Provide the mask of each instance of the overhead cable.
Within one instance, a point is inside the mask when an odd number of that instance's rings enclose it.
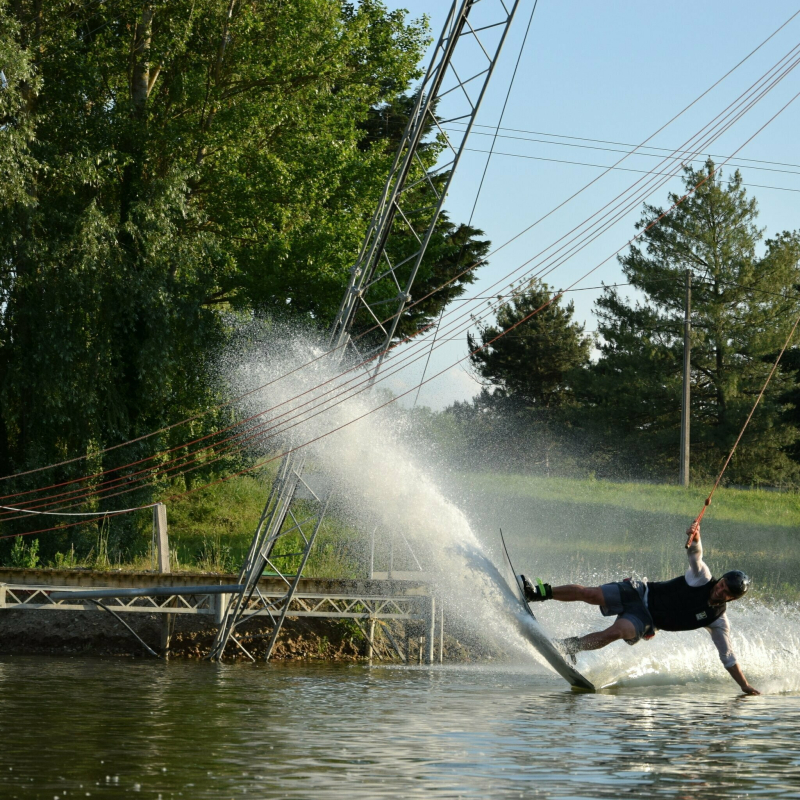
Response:
[[[752,107],[752,104],[757,101],[758,98],[755,99],[757,100],[752,100],[748,106],[746,106],[745,111],[748,108]],[[763,96],[764,94],[770,87],[767,87],[767,89],[763,90],[762,94],[759,97]],[[135,490],[133,489],[127,489],[129,490],[124,490],[126,491],[116,493],[117,494],[125,493],[127,491]],[[556,267],[554,266],[549,270],[551,271]],[[202,464],[195,468],[199,468],[203,466]],[[402,360],[407,360],[407,357],[404,359]],[[785,71],[784,75],[787,74]],[[734,120],[737,118],[739,117],[735,117]],[[771,84],[774,85],[775,85],[775,83]],[[215,460],[219,460],[217,459],[212,459]],[[111,495],[109,496],[113,496],[115,495]],[[546,249],[545,251],[542,252],[546,252]],[[740,112],[743,113],[745,112]],[[634,186],[636,185],[635,183]],[[548,249],[550,248],[545,248]],[[416,360],[418,359],[413,359]],[[192,459],[195,460],[197,459]],[[781,63],[780,61],[779,63]],[[731,122],[730,124],[732,124]],[[528,263],[527,261],[526,263]],[[292,427],[294,427],[293,425]],[[193,469],[195,469],[194,467]],[[783,62],[783,59],[782,60]],[[174,470],[174,467],[173,468]]]
[[[646,139],[631,152],[616,162],[615,167],[641,148],[648,147],[647,143],[690,109],[746,62],[793,20],[800,13],[799,9],[709,87]],[[96,456],[152,437],[201,418],[211,411],[230,406],[247,395],[244,395],[224,403],[213,406],[198,414],[184,419],[138,437],[105,448],[91,455]],[[499,246],[483,259],[476,261],[467,271],[480,265],[485,259],[498,252],[528,232],[610,172],[611,167],[593,179],[549,212]],[[1,481],[89,459],[89,454],[75,457],[21,472],[0,476]],[[264,385],[253,390],[249,394],[259,391],[317,361],[324,356],[319,356]],[[464,274],[463,272],[457,276],[448,280],[424,297],[409,306],[410,308],[449,285]]]

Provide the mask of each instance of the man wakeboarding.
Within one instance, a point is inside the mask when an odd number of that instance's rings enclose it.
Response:
[[[654,636],[657,630],[686,631],[703,627],[709,632],[725,668],[746,694],[757,695],[761,693],[748,683],[731,647],[730,626],[726,613],[726,604],[742,597],[749,588],[750,578],[739,570],[726,572],[720,579],[714,579],[710,570],[703,560],[699,523],[695,522],[687,531],[687,549],[689,565],[684,575],[668,581],[650,582],[629,579],[596,587],[576,585],[551,586],[540,581],[534,587],[522,574],[520,577],[527,602],[539,602],[552,599],[564,602],[578,601],[598,606],[603,616],[617,616],[616,622],[607,629],[580,637],[572,637],[556,642],[570,656],[582,651],[600,649],[620,639],[631,645]]]

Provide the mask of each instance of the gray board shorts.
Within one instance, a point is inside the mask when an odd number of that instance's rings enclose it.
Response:
[[[634,638],[624,640],[632,646],[644,637],[655,633],[654,623],[645,603],[646,584],[642,581],[632,580],[605,584],[601,586],[604,603],[599,609],[604,616],[616,616],[630,621],[634,626],[636,633]]]

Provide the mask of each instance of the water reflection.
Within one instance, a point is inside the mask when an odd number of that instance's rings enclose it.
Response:
[[[76,659],[10,658],[0,662],[0,711],[5,735],[0,757],[1,798],[144,797],[218,799],[234,797],[340,798],[413,797],[691,797],[697,800],[751,794],[800,798],[800,709],[795,695],[741,699],[732,687],[709,685],[636,687],[598,695],[571,694],[557,679],[523,670],[481,667],[425,669],[279,665],[261,667]]]

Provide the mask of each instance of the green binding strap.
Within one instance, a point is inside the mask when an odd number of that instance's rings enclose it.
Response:
[[[537,578],[538,590],[539,588],[540,595],[542,599],[547,599],[546,596],[546,591],[543,583],[540,578]]]

